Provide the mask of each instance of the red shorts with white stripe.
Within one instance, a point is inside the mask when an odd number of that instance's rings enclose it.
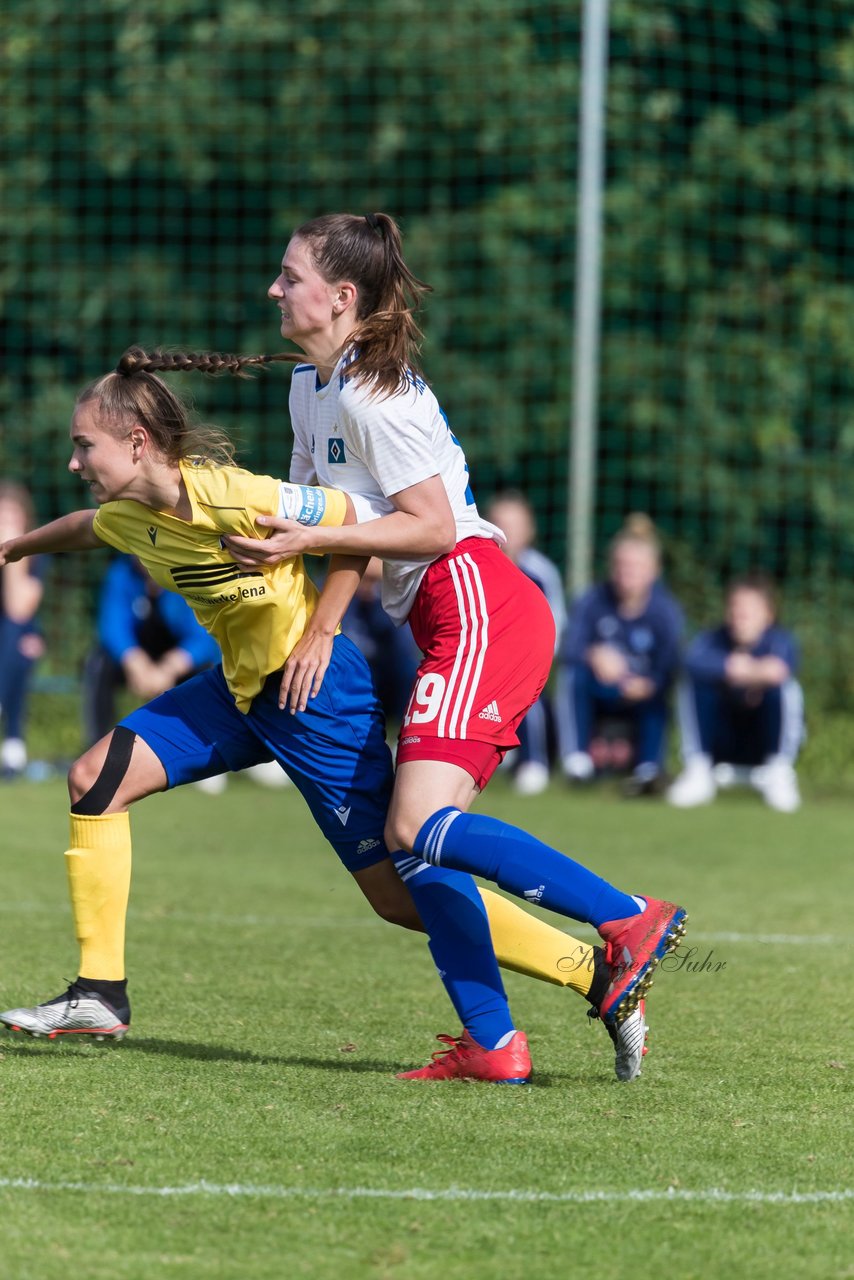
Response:
[[[398,764],[417,759],[443,760],[460,766],[469,772],[482,789],[506,752],[518,744],[517,727],[542,691],[548,677],[554,652],[555,628],[551,611],[543,592],[515,566],[493,540],[477,537],[465,539],[449,554],[433,562],[422,579],[409,620],[415,640],[424,654],[400,732],[397,757]]]

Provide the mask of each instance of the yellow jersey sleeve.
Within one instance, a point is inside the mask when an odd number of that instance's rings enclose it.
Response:
[[[346,521],[347,497],[341,490],[286,482],[267,476],[256,475],[236,468],[223,468],[216,472],[207,472],[204,485],[197,484],[193,499],[224,532],[248,533],[252,536],[261,536],[261,530],[254,525],[259,515],[280,515],[309,526],[340,526]],[[248,519],[252,526],[251,530],[239,527]]]
[[[119,503],[107,503],[100,507],[96,513],[93,524],[93,533],[103,542],[121,552],[133,554],[131,547],[122,535]]]
[[[273,515],[277,513],[280,481],[272,477],[251,473],[238,467],[214,467],[193,465],[192,461],[182,463],[181,468],[193,506],[193,524],[206,520],[221,533],[260,537],[262,532],[255,524],[259,515]]]

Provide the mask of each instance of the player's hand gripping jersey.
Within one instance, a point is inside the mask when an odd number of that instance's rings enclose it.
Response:
[[[239,709],[245,713],[269,674],[280,669],[303,633],[319,597],[299,555],[272,566],[250,570],[239,567],[221,543],[225,534],[259,537],[258,515],[285,515],[307,524],[342,525],[347,502],[343,493],[330,490],[304,490],[231,466],[217,466],[190,461],[179,464],[193,514],[189,521],[148,508],[137,501],[120,500],[102,505],[94,518],[94,532],[103,542],[139,558],[158,584],[185,597],[198,620],[217,641],[222,652],[223,673]]]

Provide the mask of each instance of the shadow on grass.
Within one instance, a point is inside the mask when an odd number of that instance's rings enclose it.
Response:
[[[51,1056],[66,1061],[70,1057],[91,1060],[97,1054],[129,1053],[212,1063],[228,1062],[279,1067],[294,1067],[348,1074],[367,1074],[393,1077],[397,1071],[410,1069],[417,1064],[364,1059],[347,1055],[327,1058],[269,1053],[265,1054],[223,1045],[167,1039],[130,1038],[122,1042],[52,1041],[14,1038],[10,1036],[0,1039],[0,1055],[22,1059],[29,1057],[47,1058]],[[596,1077],[576,1071],[551,1071],[535,1073],[529,1086],[542,1089],[576,1087],[599,1083]]]
[[[271,1053],[261,1054],[228,1046],[161,1039],[135,1039],[126,1042],[123,1046],[124,1050],[160,1056],[176,1057],[200,1061],[249,1063],[261,1065],[305,1067],[330,1071],[358,1073],[386,1073],[395,1070],[395,1063],[356,1058],[351,1055],[343,1055],[339,1058],[319,1058],[302,1055],[293,1055]]]
[[[301,1055],[258,1054],[252,1051],[216,1044],[165,1039],[132,1038],[119,1043],[107,1040],[102,1042],[35,1039],[4,1038],[0,1042],[0,1055],[22,1058],[38,1056],[43,1059],[52,1055],[65,1060],[69,1057],[92,1059],[95,1054],[136,1053],[194,1061],[229,1062],[267,1066],[293,1066],[339,1072],[388,1074],[402,1068],[397,1063],[348,1057],[322,1059]]]

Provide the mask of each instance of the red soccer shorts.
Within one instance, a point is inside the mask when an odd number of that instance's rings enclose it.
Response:
[[[420,759],[448,761],[467,770],[482,790],[506,752],[518,744],[516,729],[545,686],[554,654],[555,628],[551,610],[541,590],[522,573],[491,539],[475,538],[462,540],[452,553],[433,562],[422,579],[409,620],[415,640],[424,654],[400,731],[397,763]]]

